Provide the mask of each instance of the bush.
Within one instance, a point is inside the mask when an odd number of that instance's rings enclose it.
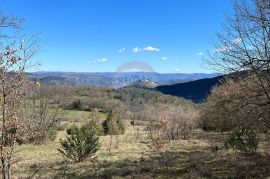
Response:
[[[89,117],[90,117],[90,118],[89,122],[85,125],[88,125],[90,129],[91,126],[92,128],[95,132],[98,135],[102,135],[104,134],[103,129],[101,125],[101,118],[99,116],[99,111],[96,109],[92,109],[92,110]]]
[[[78,99],[74,101],[70,104],[69,109],[79,110],[81,107],[81,101]]]
[[[197,125],[198,111],[194,108],[190,106],[191,107],[187,107],[168,105],[164,105],[160,104],[155,107],[155,108],[147,106],[145,106],[145,111],[146,115],[145,116],[152,121],[153,121],[153,124],[159,124],[159,127],[157,127],[153,126],[152,130],[162,130],[166,139],[170,141],[171,140],[184,139],[188,139],[190,136],[193,130]]]
[[[109,114],[107,116],[106,120],[102,123],[103,129],[105,135],[115,135],[124,134],[125,132],[125,127],[123,122],[120,118],[116,118],[114,114],[112,113],[114,112],[109,112]]]
[[[249,89],[253,89],[255,82],[251,79],[227,79],[223,84],[213,89],[210,96],[209,95],[207,103],[202,111],[201,126],[204,130],[209,130],[213,129],[219,131],[223,131],[230,132],[229,137],[225,144],[227,147],[239,150],[243,152],[255,152],[258,146],[259,139],[258,139],[257,135],[264,130],[268,128],[266,121],[269,117],[269,113],[267,109],[257,105],[258,101],[256,93],[250,93]],[[259,99],[263,101],[263,98]]]
[[[55,129],[53,130],[51,130],[48,134],[48,138],[50,141],[54,141],[56,139],[58,131]]]
[[[104,134],[101,124],[100,124],[96,121],[91,119],[90,121],[83,126],[83,128],[91,129],[95,134],[99,136]]]
[[[51,100],[47,94],[42,94],[42,91],[35,91],[32,95],[23,101],[22,108],[22,124],[18,130],[18,138],[20,143],[25,143],[40,144],[49,141],[54,140],[57,134],[57,129],[59,128],[60,122],[64,116],[63,111],[59,108],[51,105]]]
[[[164,130],[166,128],[166,124],[165,123],[161,123],[155,124],[152,122],[151,122],[148,127],[149,131],[149,136],[152,146],[157,150],[161,149],[168,141],[169,143],[168,139],[167,134]]]
[[[254,152],[257,150],[258,146],[258,139],[255,131],[250,129],[238,129],[240,130],[235,130],[230,134],[229,138],[226,143],[226,147],[227,147],[239,150],[242,152]]]
[[[75,162],[80,162],[86,159],[87,158],[93,158],[96,153],[100,147],[99,139],[93,129],[93,127],[88,124],[81,127],[75,126],[77,125],[72,125],[67,131],[68,137],[64,140],[60,140],[61,148],[62,149],[58,149],[59,152],[69,159],[70,159]]]

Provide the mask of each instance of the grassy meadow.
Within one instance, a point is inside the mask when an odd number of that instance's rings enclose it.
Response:
[[[15,166],[13,171],[15,178],[225,178],[229,177],[234,178],[242,178],[265,177],[269,172],[269,160],[265,154],[267,146],[261,145],[257,154],[253,155],[241,154],[231,150],[224,150],[224,143],[226,135],[214,132],[204,132],[198,129],[193,132],[191,138],[187,140],[173,140],[167,143],[162,149],[158,150],[152,147],[147,132],[147,122],[136,122],[135,125],[131,125],[129,120],[125,120],[126,131],[124,135],[112,136],[112,143],[110,147],[111,136],[100,136],[101,147],[94,161],[87,160],[81,163],[73,163],[65,159],[57,150],[60,146],[59,139],[66,136],[66,128],[74,123],[79,125],[88,120],[91,112],[71,110],[65,110],[65,116],[61,122],[56,138],[41,145],[27,144],[21,145],[16,148],[17,152],[14,159]],[[106,114],[99,113],[101,121],[105,119]],[[262,143],[266,145],[266,142]]]

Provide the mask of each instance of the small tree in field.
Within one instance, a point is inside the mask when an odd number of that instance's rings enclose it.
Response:
[[[100,119],[98,110],[95,108],[91,110],[90,119],[87,123],[86,125],[88,125],[92,127],[95,132],[98,136],[103,135],[104,133],[103,129],[101,125],[101,119]]]
[[[109,112],[106,119],[102,124],[105,136],[106,135],[115,135],[124,134],[125,130],[124,125],[119,117],[117,117],[112,111],[110,112]]]
[[[100,147],[99,139],[93,130],[93,128],[89,125],[82,126],[81,128],[75,125],[72,125],[67,131],[68,137],[64,140],[60,140],[60,143],[62,148],[58,149],[59,152],[69,159],[70,159],[76,163],[81,162],[87,158],[93,158],[95,154],[98,150]]]
[[[114,135],[116,139],[116,143],[115,147],[117,148],[119,143],[118,136],[120,134],[124,134],[125,130],[124,124],[123,123],[119,116],[116,116],[111,110],[108,114],[106,119],[102,124],[105,136],[106,135],[110,135],[110,138],[108,150],[111,151],[112,146],[113,142],[113,137]]]
[[[26,88],[29,87],[30,82],[28,81],[27,76],[25,72],[26,68],[30,65],[30,59],[38,52],[39,47],[36,41],[32,38],[26,41],[20,39],[16,33],[12,33],[13,30],[18,28],[21,21],[21,19],[15,17],[9,16],[5,16],[0,11],[0,93],[1,123],[0,155],[2,179],[11,178],[11,174],[12,162],[14,151],[17,139],[17,132],[20,127],[21,123],[21,102],[22,98],[26,95]],[[2,32],[9,32],[6,34],[1,33]]]

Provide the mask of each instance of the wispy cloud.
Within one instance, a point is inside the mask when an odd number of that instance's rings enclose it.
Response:
[[[143,52],[143,51],[148,52],[159,52],[160,50],[161,49],[152,46],[148,46],[143,48],[137,47],[133,48],[133,50],[132,50],[134,53]]]
[[[143,49],[144,51],[153,52],[159,52],[160,50],[160,49],[150,46],[148,46]]]
[[[169,59],[166,57],[161,57],[161,60],[165,61]]]
[[[180,72],[180,70],[181,69],[177,68],[172,69],[175,71],[173,72]]]
[[[137,47],[135,47],[135,49],[134,47],[132,51],[135,53],[141,52],[143,50],[141,48]]]
[[[118,52],[121,53],[125,51],[125,47],[123,47],[119,49]]]
[[[98,64],[102,63],[105,63],[109,60],[107,58],[103,57],[103,58],[96,60],[88,62],[88,64],[95,64],[100,63]]]
[[[197,55],[199,56],[203,56],[204,54],[204,52],[200,51],[202,52],[198,52]]]

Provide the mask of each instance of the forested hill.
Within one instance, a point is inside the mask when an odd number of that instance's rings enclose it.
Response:
[[[224,76],[218,76],[218,77],[202,79],[197,80],[188,82],[175,84],[171,85],[165,85],[156,87],[155,90],[156,90],[165,94],[171,95],[174,96],[183,97],[187,99],[189,99],[195,102],[201,102],[205,100],[209,94],[212,88],[217,85],[221,84],[222,80],[223,78],[224,80]]]

